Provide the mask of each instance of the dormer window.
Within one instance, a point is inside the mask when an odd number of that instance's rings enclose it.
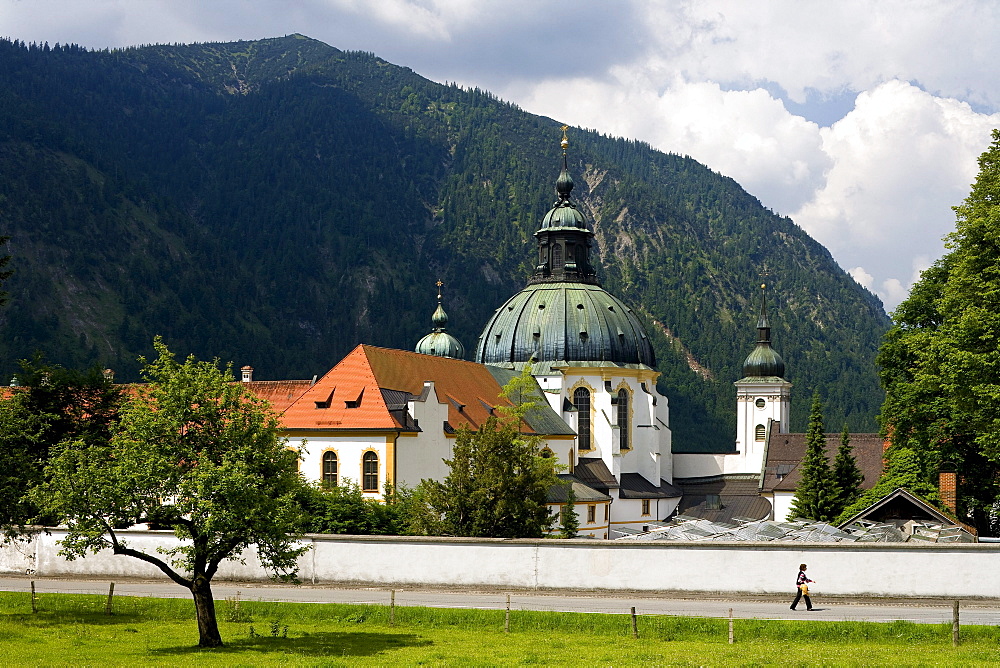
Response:
[[[356,408],[360,407],[363,397],[364,391],[363,388],[361,392],[358,396],[356,400],[351,400],[345,401],[345,408],[351,409],[352,408]]]
[[[330,408],[332,401],[332,397],[334,396],[335,388],[334,388],[325,400],[319,400],[315,401],[315,405],[316,409],[325,409]]]

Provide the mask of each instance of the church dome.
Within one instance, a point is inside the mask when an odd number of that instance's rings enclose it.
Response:
[[[575,282],[533,283],[509,299],[494,315],[483,330],[478,342],[475,361],[480,363],[495,364],[534,362],[607,362],[622,365],[643,365],[655,368],[655,354],[641,321],[629,307],[598,285]]]
[[[589,258],[594,236],[583,215],[570,200],[573,182],[568,169],[566,151],[568,144],[564,128],[562,169],[556,183],[558,199],[544,217],[535,235],[538,246],[538,260],[527,287],[509,299],[492,317],[481,334],[477,346],[475,362],[489,364],[521,364],[527,362],[556,362],[655,366],[655,355],[642,323],[631,309],[601,287]]]
[[[463,344],[456,338],[444,331],[448,321],[448,317],[441,303],[440,287],[444,284],[438,281],[438,305],[432,316],[433,331],[421,338],[415,346],[415,352],[425,354],[464,360],[465,352]]]
[[[785,366],[782,357],[771,347],[770,336],[770,327],[766,310],[765,285],[761,285],[762,296],[761,309],[757,325],[758,335],[758,341],[754,349],[743,363],[743,377],[748,378],[784,378]]]
[[[785,366],[782,358],[768,343],[764,344],[759,343],[745,360],[743,366],[743,377],[773,377],[784,378]]]

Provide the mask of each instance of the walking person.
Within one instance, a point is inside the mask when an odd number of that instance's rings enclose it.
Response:
[[[795,610],[801,598],[804,598],[807,607],[807,611],[812,611],[813,607],[808,592],[808,583],[814,582],[806,576],[807,564],[800,564],[799,571],[796,582],[797,590],[796,596],[790,606],[790,610]]]

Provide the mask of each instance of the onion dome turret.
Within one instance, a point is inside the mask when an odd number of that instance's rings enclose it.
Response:
[[[758,335],[758,340],[754,349],[743,363],[743,376],[751,378],[784,378],[785,366],[782,357],[771,347],[770,334],[770,327],[766,309],[766,284],[761,284],[761,307],[757,325]]]
[[[458,359],[464,359],[465,353],[464,347],[459,340],[445,331],[448,321],[448,317],[442,305],[441,288],[443,284],[440,280],[437,282],[438,290],[437,298],[438,302],[437,307],[432,316],[433,331],[426,335],[416,344],[415,352],[425,354]]]

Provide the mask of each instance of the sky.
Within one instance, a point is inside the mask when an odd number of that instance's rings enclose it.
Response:
[[[91,48],[254,39],[300,33],[341,49],[367,51],[433,80],[486,89],[532,113],[608,134],[643,140],[660,150],[689,156],[736,181],[771,210],[791,218],[830,251],[841,266],[893,311],[922,271],[945,252],[943,237],[954,229],[953,207],[967,196],[978,171],[977,158],[989,147],[992,129],[1000,126],[1000,3],[954,0],[788,1],[530,0],[9,0],[0,0],[0,36],[31,42],[74,43]]]

